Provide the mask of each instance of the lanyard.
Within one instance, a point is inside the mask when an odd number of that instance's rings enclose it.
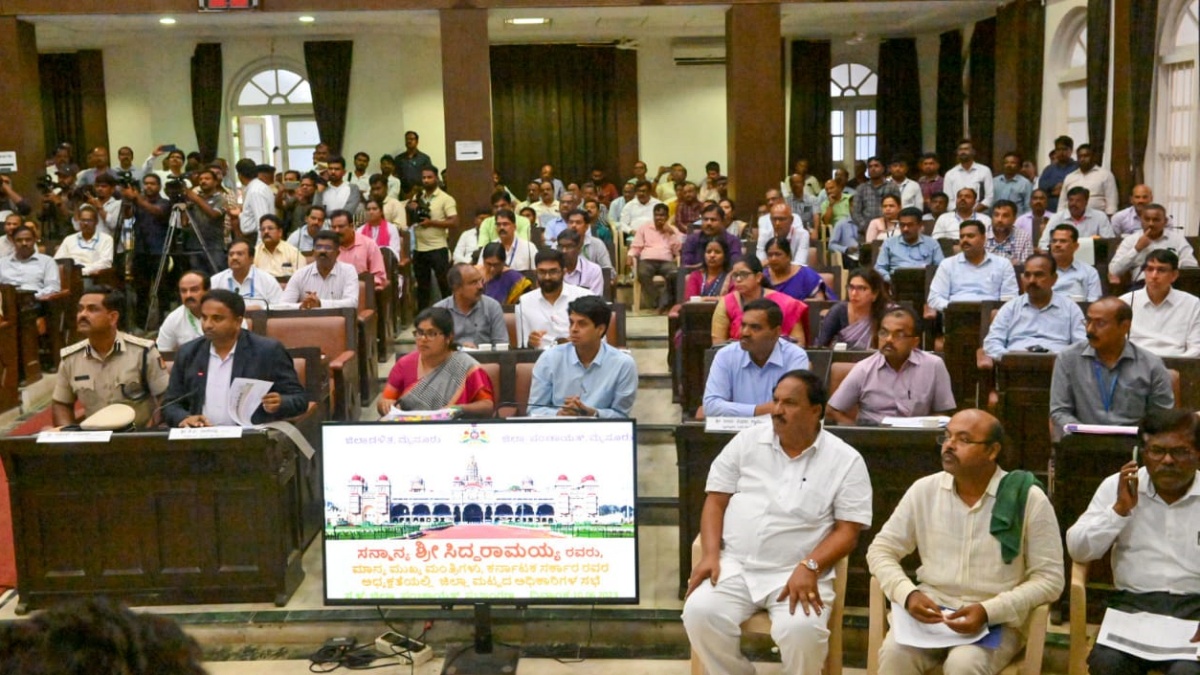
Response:
[[[197,334],[201,334],[202,332],[195,318],[190,311],[185,306],[184,312],[187,319],[192,328]]]
[[[1111,383],[1106,393],[1103,383],[1103,369],[1101,365],[1098,361],[1092,361],[1092,367],[1097,383],[1097,387],[1102,400],[1102,404],[1106,413],[1111,411],[1119,378],[1115,372]]]
[[[507,263],[506,267],[511,267],[519,247],[519,238],[514,237],[512,251],[508,256]]]
[[[87,245],[81,233],[76,243],[81,250],[95,251],[98,244],[98,233],[94,233],[91,242],[91,246]]]
[[[250,288],[248,294],[243,295],[243,297],[250,298],[255,297],[255,281],[254,270],[252,267],[249,273]],[[235,280],[232,275],[228,278],[229,290],[236,293],[241,293]]]

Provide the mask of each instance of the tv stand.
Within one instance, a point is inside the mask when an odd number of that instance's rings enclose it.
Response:
[[[514,675],[520,655],[518,649],[494,643],[492,635],[491,605],[477,602],[474,606],[474,643],[453,651],[447,651],[441,675]]]

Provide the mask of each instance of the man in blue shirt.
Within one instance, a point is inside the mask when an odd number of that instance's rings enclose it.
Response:
[[[952,302],[961,301],[966,302],[1015,298],[1019,293],[1013,265],[1005,258],[986,252],[985,226],[978,220],[966,220],[960,226],[960,253],[943,261],[939,266],[929,289],[924,318],[932,320]]]
[[[1019,173],[1022,161],[1020,155],[1015,152],[1007,152],[1003,160],[1003,172],[994,178],[994,191],[996,202],[993,202],[993,209],[997,201],[1008,200],[1015,204],[1017,217],[1030,211],[1030,201],[1033,187],[1030,181]]]
[[[1047,254],[1034,254],[1025,261],[1022,277],[1025,283],[1026,293],[1005,304],[995,316],[983,344],[984,352],[994,359],[1000,359],[1005,353],[1015,351],[1041,351],[1057,353],[1074,343],[1086,340],[1085,319],[1077,304],[1068,297],[1053,291],[1057,278],[1057,266],[1053,258]]]
[[[1072,138],[1064,135],[1054,139],[1054,161],[1044,169],[1038,181],[1037,187],[1045,192],[1049,197],[1048,210],[1052,213],[1058,211],[1058,206],[1063,184],[1067,175],[1079,168],[1072,156],[1074,148],[1074,142]]]
[[[932,264],[936,265],[941,263],[944,257],[940,244],[931,237],[923,233],[922,214],[920,210],[914,207],[908,207],[900,211],[898,218],[900,225],[901,236],[887,238],[882,243],[875,266],[885,280],[890,281],[891,272],[900,268],[922,268]]]
[[[552,348],[540,356],[533,371],[528,407],[530,416],[566,416],[612,418],[624,418],[629,416],[636,396],[638,381],[636,365],[632,356],[607,344],[605,338],[613,309],[597,296],[583,296],[571,302],[568,307],[570,325],[569,342]]]
[[[804,349],[786,340],[780,341],[783,316],[780,306],[768,298],[760,298],[746,304],[743,311],[741,337],[737,345],[730,344],[718,351],[711,365],[701,409],[697,413],[697,417],[751,417],[770,413],[773,406],[773,391],[781,376],[792,370],[809,369],[809,360]]]

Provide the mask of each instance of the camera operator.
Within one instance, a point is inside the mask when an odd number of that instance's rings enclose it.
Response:
[[[140,182],[145,173],[143,167],[133,165],[134,153],[131,147],[124,146],[118,149],[118,159],[119,165],[115,167],[119,180],[122,174],[126,174],[136,181]]]
[[[149,158],[144,162],[143,169],[144,173],[143,178],[148,175],[155,174],[160,178],[160,186],[172,179],[182,180],[188,188],[192,187],[184,172],[185,162],[185,155],[183,151],[173,146],[159,145],[154,150]],[[155,170],[154,161],[165,153],[167,155],[166,164],[167,170]]]
[[[197,172],[197,189],[185,191],[186,211],[191,227],[184,238],[183,250],[188,254],[188,269],[206,270],[210,276],[226,268],[225,222],[226,196],[216,172],[208,167]],[[208,251],[209,256],[204,256],[204,250]],[[212,264],[207,258],[212,257]]]
[[[114,242],[119,241],[121,220],[122,200],[114,196],[118,186],[116,178],[107,173],[99,173],[93,177],[94,184],[90,186],[80,186],[85,198],[76,206],[86,203],[97,209],[100,218],[97,229],[113,238]],[[78,221],[72,218],[72,226],[75,231],[79,231],[80,227]]]
[[[7,174],[0,174],[0,217],[5,216],[7,211],[23,216],[28,216],[32,210],[31,206],[23,198],[13,187],[11,176]]]
[[[56,179],[47,176],[39,177],[36,185],[40,195],[40,209],[37,220],[42,224],[43,235],[50,240],[60,240],[72,231],[70,223],[76,206],[71,198],[71,193],[76,173],[66,166],[54,168]]]
[[[134,251],[124,251],[124,257],[132,256],[132,261],[126,260],[124,265],[118,264],[117,269],[131,271],[133,289],[137,297],[131,328],[144,326],[150,301],[149,292],[158,269],[160,258],[165,253],[164,246],[170,215],[170,202],[161,195],[162,184],[158,174],[148,172],[143,178],[143,187],[140,192],[132,185],[124,188],[122,192],[125,222],[132,227]],[[171,299],[171,290],[175,288],[177,271],[165,273],[159,289],[159,304],[165,311]],[[128,241],[126,236],[118,240],[118,260]]]
[[[107,149],[103,147],[96,147],[88,154],[88,163],[90,168],[81,171],[77,174],[76,181],[77,185],[90,185],[95,184],[95,180],[99,175],[108,174],[115,178],[117,177],[116,171],[110,166],[110,157]]]
[[[284,199],[282,210],[284,223],[286,231],[289,234],[305,227],[307,214],[313,203],[317,188],[317,177],[310,173],[302,176],[298,179],[298,187]],[[288,182],[285,181],[285,189]]]

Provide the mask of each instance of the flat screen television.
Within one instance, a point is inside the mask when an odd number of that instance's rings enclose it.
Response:
[[[638,533],[636,513],[636,436],[634,420],[542,420],[524,419],[406,423],[328,423],[323,426],[323,481],[326,516],[324,543],[324,586],[326,604],[510,605],[638,602]]]

